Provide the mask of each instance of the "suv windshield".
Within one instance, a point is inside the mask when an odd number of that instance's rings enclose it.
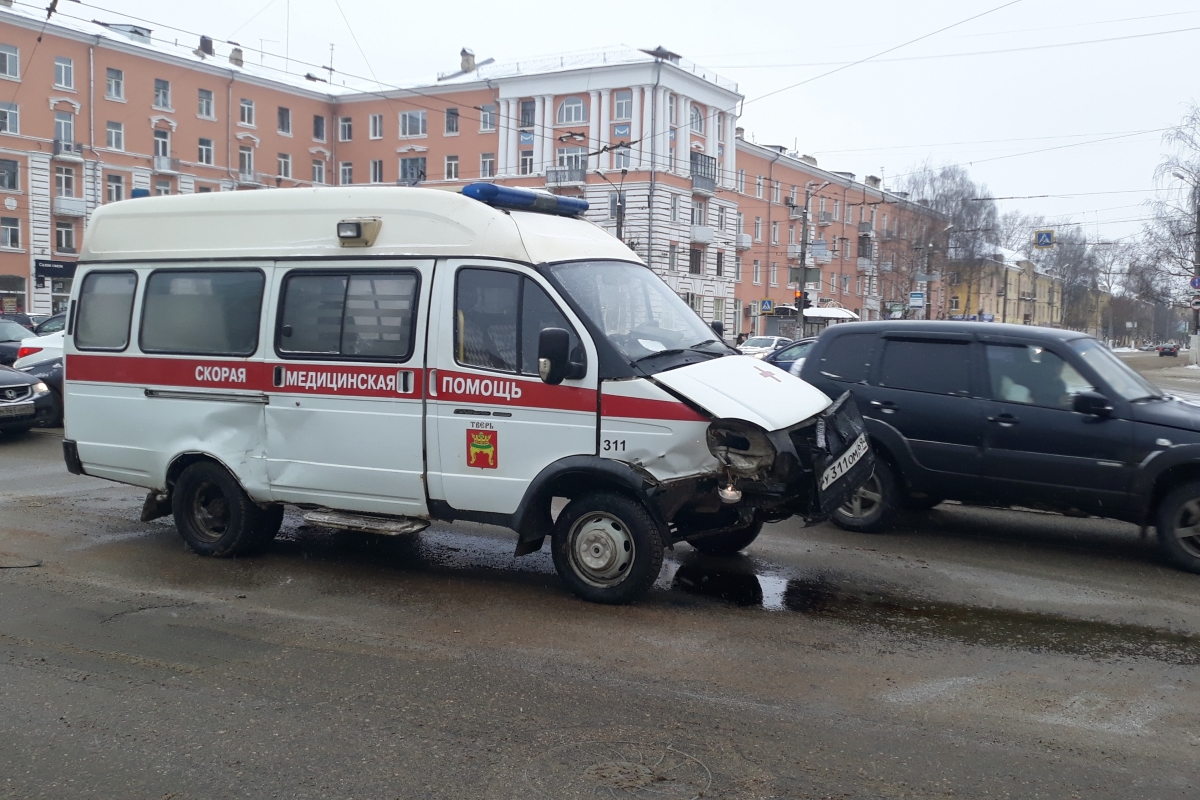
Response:
[[[1163,396],[1163,391],[1140,376],[1097,340],[1083,337],[1070,343],[1071,348],[1099,375],[1106,384],[1122,398],[1129,401],[1147,398],[1158,398]]]
[[[704,349],[712,355],[732,352],[719,339],[714,330],[704,323],[692,308],[647,267],[626,262],[608,261],[586,261],[551,265],[551,272],[584,315],[595,325],[631,363],[659,354],[679,353],[692,348]]]

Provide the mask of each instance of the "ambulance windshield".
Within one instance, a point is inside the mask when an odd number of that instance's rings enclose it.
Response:
[[[711,356],[730,354],[730,350],[689,305],[648,268],[632,263],[612,261],[586,261],[551,265],[551,272],[576,305],[631,363],[656,360],[658,356],[676,355],[690,351]]]

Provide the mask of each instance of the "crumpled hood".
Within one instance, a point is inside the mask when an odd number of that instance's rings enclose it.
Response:
[[[748,356],[738,355],[717,358],[655,374],[652,379],[686,398],[716,417],[744,420],[769,431],[790,427],[819,413],[832,404],[830,398],[806,382],[770,364]]]
[[[1200,406],[1177,398],[1169,397],[1168,399],[1135,403],[1133,413],[1136,421],[1180,429],[1200,432]]]

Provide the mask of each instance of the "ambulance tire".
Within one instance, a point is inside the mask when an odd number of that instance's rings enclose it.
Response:
[[[172,492],[172,508],[177,530],[190,548],[200,555],[216,557],[232,557],[260,552],[273,538],[282,522],[283,506],[273,506],[265,509],[254,503],[228,471],[220,465],[207,461],[201,461],[188,466],[179,477]]]
[[[695,549],[704,555],[715,556],[729,556],[734,555],[747,547],[758,537],[763,527],[763,521],[756,521],[745,527],[711,536],[697,538],[696,540],[688,539],[688,543]]]
[[[595,492],[573,499],[559,514],[552,537],[552,555],[557,572],[565,585],[582,599],[602,604],[627,604],[639,598],[653,585],[661,569],[664,547],[658,526],[644,506],[632,498],[612,492]]]

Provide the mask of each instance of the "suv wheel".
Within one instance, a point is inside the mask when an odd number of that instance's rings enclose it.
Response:
[[[177,530],[191,549],[200,555],[226,557],[249,554],[260,550],[274,538],[282,522],[283,506],[273,506],[265,509],[254,503],[228,471],[215,463],[204,461],[195,463],[185,469],[177,481],[172,493],[172,508]]]
[[[899,499],[896,480],[893,471],[886,461],[877,457],[873,474],[846,504],[834,511],[831,518],[835,525],[849,531],[871,533],[880,532],[888,526],[894,516]]]
[[[692,547],[703,554],[713,556],[727,556],[734,555],[749,546],[759,535],[763,527],[763,521],[755,521],[748,526],[719,534],[686,540]]]
[[[1179,568],[1192,572],[1200,573],[1200,482],[1191,482],[1174,489],[1163,499],[1158,508],[1156,521],[1160,546],[1169,559]]]
[[[637,599],[653,585],[661,569],[664,548],[658,527],[646,509],[633,499],[611,492],[597,492],[574,499],[563,509],[555,523],[552,541],[552,554],[556,570],[566,586],[581,598],[594,602],[610,604],[625,604]]]

